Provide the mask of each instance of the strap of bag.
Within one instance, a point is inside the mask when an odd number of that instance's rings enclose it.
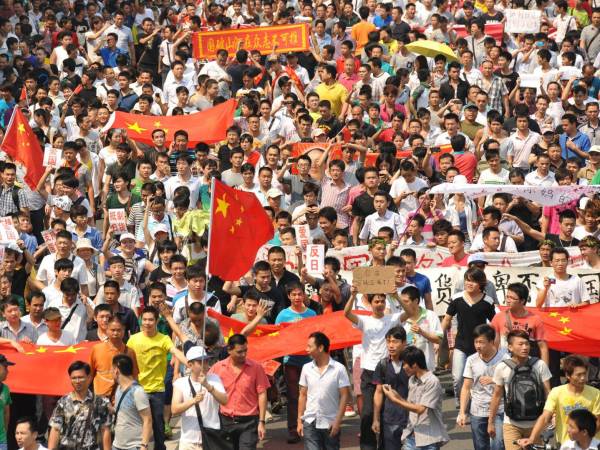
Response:
[[[65,329],[65,328],[69,323],[72,318],[73,315],[78,306],[77,302],[71,309],[70,313],[61,326],[61,330]]]
[[[194,404],[197,416],[200,429],[201,431],[204,427],[200,408],[198,403]],[[191,381],[191,377],[188,377],[188,381],[192,396],[192,397],[196,397],[196,392]]]
[[[585,52],[587,56],[589,49],[594,41],[597,39],[600,34],[600,28],[593,37],[585,47]]]
[[[498,250],[501,252],[504,252],[507,240],[507,235],[503,233],[500,245]]]
[[[120,408],[124,399],[128,393],[135,384],[136,383],[132,383],[122,394],[116,407],[114,416],[113,417],[113,423],[116,424]]]

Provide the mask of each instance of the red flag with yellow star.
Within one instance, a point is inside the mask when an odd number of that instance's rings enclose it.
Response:
[[[533,313],[539,316],[544,324],[545,339],[550,349],[593,357],[600,357],[600,338],[595,327],[600,321],[600,303],[597,303],[576,308],[564,307],[540,308],[527,308]]]
[[[33,132],[27,120],[19,108],[15,107],[6,131],[5,136],[0,148],[10,156],[14,162],[24,166],[26,170],[26,174],[24,179],[31,189],[35,190],[39,181],[44,174],[43,159],[43,152],[36,136]]]
[[[234,189],[213,178],[208,259],[209,263],[209,273],[217,276],[226,281],[236,281],[252,267],[260,247],[273,238],[274,231],[272,222],[255,194]]]
[[[213,143],[225,139],[227,128],[233,124],[233,118],[236,107],[236,101],[232,99],[207,110],[187,115],[171,116],[152,116],[116,111],[103,129],[119,128],[127,130],[128,137],[137,142],[152,144],[152,132],[157,129],[165,130],[167,145],[174,140],[174,133],[179,130],[185,130],[189,137],[189,145],[193,146],[200,142]]]
[[[21,344],[26,352],[20,353],[11,346],[6,344],[0,345],[0,353],[15,365],[8,367],[8,377],[6,383],[12,393],[39,394],[59,396],[70,392],[72,388],[67,370],[71,363],[78,360],[89,363],[91,348],[99,342],[84,342],[79,344],[67,347],[63,346],[41,346],[30,344]]]

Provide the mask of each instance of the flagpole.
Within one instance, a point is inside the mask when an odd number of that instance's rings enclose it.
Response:
[[[215,177],[212,177],[211,182],[211,193],[209,210],[210,212],[209,218],[208,241],[208,245],[206,262],[205,269],[205,276],[206,280],[205,285],[205,297],[208,293],[208,284],[210,275],[209,270],[210,252],[211,240],[213,225],[212,227],[213,211],[213,207],[215,187]],[[206,299],[205,316],[205,320],[203,321],[202,340],[205,347],[206,347],[205,342],[204,344],[205,336],[206,322],[208,318],[208,299]]]

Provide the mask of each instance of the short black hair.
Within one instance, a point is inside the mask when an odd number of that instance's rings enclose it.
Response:
[[[327,353],[328,351],[329,353],[330,342],[329,338],[323,333],[319,331],[315,331],[317,332],[314,332],[309,335],[309,339],[313,338],[317,347],[323,346],[323,351]]]
[[[401,360],[411,367],[415,364],[421,369],[427,370],[426,358],[424,352],[420,349],[414,346],[409,346],[403,350],[400,356]]]
[[[89,364],[85,362],[81,361],[77,360],[79,361],[74,361],[68,368],[68,374],[70,375],[75,371],[84,370],[86,374],[88,377],[91,373],[91,368]]]

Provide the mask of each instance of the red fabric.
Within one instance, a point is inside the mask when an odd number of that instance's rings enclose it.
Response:
[[[19,96],[19,101],[27,100],[27,94],[25,86],[23,86],[21,90],[20,97]]]
[[[39,346],[31,344],[22,344],[26,353],[19,353],[12,347],[6,344],[0,346],[0,352],[11,362],[16,364],[8,367],[8,376],[6,383],[12,393],[39,394],[61,396],[71,391],[72,387],[68,375],[67,370],[70,364],[77,360],[88,362],[90,358],[91,349],[98,341],[81,343],[71,347],[57,346]]]
[[[43,159],[43,152],[36,136],[33,132],[27,120],[19,108],[14,108],[12,117],[6,130],[5,136],[0,148],[8,154],[13,160],[26,168],[25,181],[32,190],[35,190],[39,181],[44,174]]]
[[[455,162],[454,166],[459,170],[460,174],[464,175],[467,179],[469,183],[472,183],[475,173],[477,166],[477,159],[473,153],[467,151],[467,152],[455,154]]]
[[[209,272],[226,281],[236,281],[253,266],[258,249],[273,237],[274,231],[272,223],[255,194],[236,190],[215,179],[213,190],[209,247]]]
[[[73,91],[73,95],[77,95],[82,91],[83,87],[81,84],[77,86]]]
[[[451,267],[455,266],[466,267],[468,264],[468,260],[469,254],[465,254],[465,255],[460,261],[456,261],[453,255],[446,258],[439,264],[438,263],[438,267]]]
[[[152,144],[152,130],[161,129],[165,130],[167,145],[173,141],[175,131],[184,130],[189,133],[189,145],[193,146],[200,142],[213,143],[225,139],[227,128],[233,124],[233,116],[236,106],[235,100],[230,100],[212,108],[197,113],[181,116],[151,116],[127,113],[119,111],[115,112],[115,118],[109,128],[125,128],[128,132],[128,137],[137,142]]]
[[[595,327],[600,321],[600,303],[576,308],[562,307],[546,308],[528,308],[528,310],[540,317],[544,324],[545,339],[551,349],[593,357],[600,357],[600,338]],[[501,307],[503,311],[507,307]]]

